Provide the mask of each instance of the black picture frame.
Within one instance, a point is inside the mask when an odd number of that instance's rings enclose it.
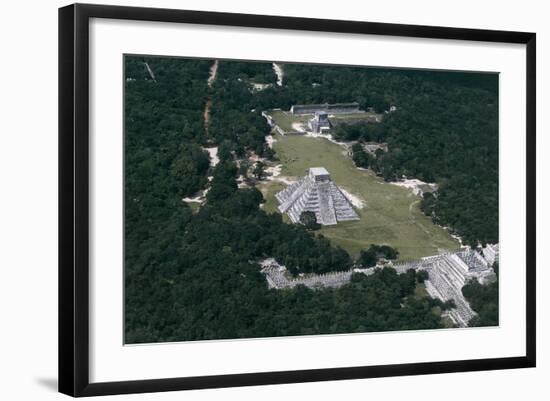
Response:
[[[243,386],[412,375],[534,367],[536,363],[536,311],[535,307],[536,253],[535,162],[536,98],[536,33],[393,24],[210,12],[81,4],[75,4],[59,8],[59,391],[72,396],[86,396]],[[527,210],[526,229],[527,235],[526,254],[526,355],[519,357],[386,365],[222,375],[95,383],[89,382],[89,230],[89,161],[88,102],[89,22],[91,18],[150,21],[329,32],[522,44],[526,45],[526,90]]]

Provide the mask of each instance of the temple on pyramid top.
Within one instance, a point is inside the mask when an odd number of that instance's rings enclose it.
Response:
[[[314,117],[308,122],[308,126],[313,133],[323,133],[330,130],[332,125],[328,117],[328,114],[324,111],[316,111]]]
[[[323,167],[315,167],[309,169],[309,175],[312,180],[319,182],[326,181],[330,181],[330,175],[328,171]]]
[[[309,211],[314,212],[318,223],[324,225],[333,225],[343,221],[359,220],[359,217],[353,208],[352,204],[338,187],[331,179],[330,174],[324,167],[313,167],[308,170],[308,174],[275,195],[279,203],[279,211],[288,215],[292,222],[299,223],[302,212]]]

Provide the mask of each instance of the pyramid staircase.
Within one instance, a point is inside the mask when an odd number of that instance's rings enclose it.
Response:
[[[344,195],[340,189],[332,181],[328,172],[323,168],[313,168],[309,170],[309,174],[275,195],[279,203],[279,211],[288,215],[292,222],[297,223],[300,221],[300,215],[305,211],[310,211],[315,213],[318,223],[325,225],[334,225],[342,221],[358,220],[359,217],[353,208],[350,202]]]

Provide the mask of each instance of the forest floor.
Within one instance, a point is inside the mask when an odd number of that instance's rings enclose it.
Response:
[[[459,242],[451,237],[447,230],[432,223],[431,219],[423,214],[419,208],[420,198],[409,189],[386,183],[370,171],[356,168],[352,161],[342,147],[323,138],[300,136],[283,136],[279,134],[274,134],[276,141],[272,145],[279,160],[275,164],[282,164],[280,179],[295,180],[304,175],[310,167],[324,167],[329,171],[334,182],[343,189],[363,202],[364,208],[356,209],[361,219],[357,221],[342,222],[334,226],[326,226],[317,231],[355,256],[372,244],[387,244],[398,249],[401,260],[410,260],[440,253],[459,249]],[[267,200],[263,207],[268,212],[278,212],[275,194],[286,186],[278,180],[265,180],[258,186]]]

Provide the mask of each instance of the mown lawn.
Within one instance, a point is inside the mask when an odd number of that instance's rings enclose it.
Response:
[[[268,112],[274,120],[277,125],[285,132],[296,131],[292,126],[292,123],[306,123],[313,118],[313,114],[294,115],[287,111],[281,110],[272,110]]]
[[[308,114],[292,115],[289,111],[279,110],[270,110],[268,112],[274,120],[277,125],[285,132],[296,131],[292,126],[292,123],[306,123],[314,117],[314,114]],[[383,115],[372,112],[361,112],[359,113],[350,113],[333,115],[330,119],[334,124],[350,122],[349,123],[360,121],[367,121],[374,122],[383,118]]]
[[[334,182],[341,187],[365,202],[365,208],[356,211],[360,214],[360,221],[343,222],[333,226],[327,226],[318,231],[355,256],[359,254],[360,250],[368,248],[370,244],[387,244],[398,249],[401,261],[415,259],[445,251],[457,250],[459,246],[458,242],[452,238],[446,230],[433,224],[419,209],[420,198],[409,190],[385,182],[368,171],[359,170],[355,167],[343,148],[324,139],[300,136],[285,136],[277,135],[274,147],[278,158],[283,165],[282,175],[292,177],[303,176],[310,167],[324,166],[330,173]],[[280,183],[264,183],[261,188],[267,201],[264,209],[269,212],[277,212],[277,202],[273,195],[284,186]]]
[[[259,184],[258,188],[262,193],[264,197],[265,201],[262,207],[267,211],[271,213],[277,212],[278,202],[275,197],[276,193],[282,190],[287,186],[282,183],[276,182],[264,181]],[[286,221],[290,223],[288,216],[284,215],[283,218]]]

